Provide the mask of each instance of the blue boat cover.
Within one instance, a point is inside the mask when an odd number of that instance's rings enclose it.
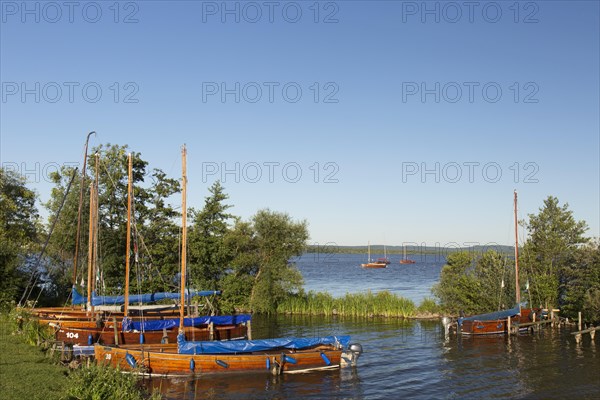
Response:
[[[129,304],[136,303],[150,303],[165,299],[180,299],[180,293],[158,292],[157,293],[137,295],[129,295]],[[108,305],[115,305],[124,304],[125,300],[124,296],[97,296],[94,291],[91,302],[93,306]],[[72,289],[72,301],[74,305],[85,304],[87,303],[87,298],[78,293],[74,286]],[[187,290],[185,298],[188,299],[190,295],[193,296],[207,296],[220,294],[220,291],[191,291]]]
[[[133,330],[142,331],[159,331],[165,329],[171,329],[179,326],[180,320],[179,318],[175,318],[160,320],[151,320],[140,322],[136,322],[132,321],[128,318],[124,318],[122,324],[122,329],[124,332]],[[240,315],[214,316],[204,316],[193,318],[184,318],[184,326],[189,327],[212,323],[215,325],[234,325],[244,323],[251,320],[251,315],[247,314]]]
[[[463,321],[490,321],[508,318],[520,314],[520,306],[518,305],[512,309],[499,311],[490,313],[458,318],[458,324],[461,325]]]
[[[254,340],[213,341],[186,341],[183,335],[178,335],[178,354],[234,354],[265,351],[283,349],[294,349],[298,350],[308,348],[319,345],[330,345],[339,344],[344,348],[348,346],[350,340],[350,336],[334,336],[307,338],[293,338],[295,337]]]

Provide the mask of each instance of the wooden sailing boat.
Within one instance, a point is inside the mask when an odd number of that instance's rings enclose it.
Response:
[[[379,258],[375,261],[378,263],[383,263],[387,265],[391,264],[390,263],[390,261],[387,257],[386,249],[386,245],[384,243],[384,256],[383,258]]]
[[[97,361],[127,371],[147,373],[154,375],[195,375],[210,372],[225,372],[248,371],[277,373],[339,368],[344,356],[348,362],[355,363],[362,351],[360,344],[349,345],[349,336],[316,338],[288,338],[256,340],[206,342],[193,342],[185,340],[184,323],[184,307],[182,302],[180,313],[179,335],[177,345],[104,346],[96,344],[94,350]],[[181,272],[181,292],[183,297],[185,291],[186,269],[187,214],[186,199],[187,178],[186,173],[186,150],[184,145],[182,152],[182,235]]]
[[[125,283],[125,292],[122,300],[123,304],[123,312],[112,313],[113,321],[101,319],[95,320],[76,320],[63,319],[51,322],[56,329],[55,334],[55,340],[78,345],[90,345],[94,343],[109,344],[162,343],[174,343],[177,338],[177,328],[179,320],[161,319],[168,315],[163,308],[147,322],[129,316],[130,298],[129,294],[131,249],[131,225],[133,200],[132,156],[130,152],[128,159],[127,224],[126,232]],[[210,316],[191,318],[184,321],[185,332],[190,336],[198,340],[229,340],[245,338],[249,336],[250,315],[240,315],[238,316]],[[97,202],[96,197],[97,191],[93,185],[90,206],[90,224],[94,230]],[[102,299],[112,301],[114,296],[97,296],[93,298],[89,287],[87,301],[90,308],[95,306],[94,300]],[[94,245],[90,245],[90,271],[87,282],[91,285],[90,278],[93,274],[95,259],[93,252]],[[221,292],[205,291],[184,294],[184,297],[177,297],[181,303],[192,294],[209,296]],[[145,297],[152,300],[152,296],[139,295],[134,297],[141,299]],[[96,237],[97,232],[89,236]],[[174,318],[179,313],[170,315]],[[74,299],[76,293],[74,289]],[[157,293],[163,295],[167,293]]]
[[[463,335],[479,335],[502,334],[507,334],[509,323],[513,325],[520,323],[529,322],[531,319],[531,313],[540,311],[521,307],[519,276],[519,265],[518,258],[519,252],[517,210],[517,193],[515,189],[514,194],[514,213],[515,235],[515,298],[516,304],[514,308],[490,313],[477,315],[464,318],[459,318],[458,325]]]
[[[367,263],[361,264],[361,267],[366,268],[386,268],[388,263],[381,261],[378,260],[374,262],[371,260],[370,245],[370,241],[368,244],[368,256]]]
[[[404,259],[403,257],[400,261],[400,264],[414,264],[415,262],[415,260],[413,260],[406,258],[406,245],[404,245]]]

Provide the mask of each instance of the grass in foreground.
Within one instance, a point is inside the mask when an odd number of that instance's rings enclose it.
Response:
[[[0,399],[55,400],[129,400],[160,399],[158,392],[151,396],[141,387],[137,376],[125,374],[106,366],[81,367],[71,372],[54,358],[43,352],[40,347],[30,345],[45,340],[47,332],[34,321],[24,318],[20,333],[16,333],[15,313],[0,313]]]
[[[47,400],[60,399],[67,384],[67,369],[57,364],[37,347],[31,345],[25,342],[25,338],[23,334],[14,335],[13,330],[14,326],[7,314],[0,314],[0,397],[8,399],[42,399]]]

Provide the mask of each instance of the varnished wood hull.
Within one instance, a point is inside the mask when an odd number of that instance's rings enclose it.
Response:
[[[386,268],[387,266],[387,264],[383,263],[367,263],[365,264],[361,264],[361,267],[366,268],[376,268],[374,269],[381,268]]]
[[[417,263],[413,260],[407,259],[403,259],[398,263],[403,264],[412,264]]]
[[[166,376],[182,376],[199,375],[207,373],[230,373],[239,372],[272,373],[282,373],[303,372],[312,370],[340,368],[342,351],[331,346],[321,346],[315,349],[294,351],[290,350],[243,354],[198,355],[177,354],[177,345],[159,346],[136,346],[110,347],[96,344],[94,349],[96,359],[99,364],[106,364],[124,371],[138,372]],[[132,367],[126,359],[128,353],[135,361],[136,368]],[[286,360],[285,356],[290,357],[292,361]],[[330,360],[328,364],[325,359]]]
[[[105,345],[134,345],[140,343],[140,332],[122,332],[119,328],[117,331],[117,337],[118,343],[115,342],[115,335],[114,328],[109,329],[62,327],[55,334],[55,340],[78,345],[88,345],[97,343]],[[201,341],[216,340],[233,340],[243,338],[247,338],[248,332],[248,327],[242,323],[238,325],[231,325],[215,326],[212,335],[208,327],[189,327],[185,328],[185,335],[193,340]],[[178,331],[178,329],[172,329],[164,331],[148,331],[144,332],[143,339],[145,344],[176,343]]]
[[[462,321],[461,333],[464,335],[487,335],[508,334],[508,321],[507,317],[502,319],[489,321]],[[523,308],[520,315],[515,316],[511,318],[511,324],[515,326],[520,323],[532,322],[532,313],[537,311],[539,316],[539,310],[534,310],[527,308],[528,309]]]

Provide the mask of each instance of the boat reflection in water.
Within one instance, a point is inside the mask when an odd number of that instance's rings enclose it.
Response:
[[[356,367],[351,367],[334,370],[317,372],[293,374],[273,375],[238,373],[225,375],[215,374],[208,374],[193,378],[175,379],[156,379],[146,380],[146,386],[151,390],[159,390],[165,399],[236,399],[279,398],[318,399],[325,397],[327,393],[334,393],[341,398],[362,398],[361,384]]]

